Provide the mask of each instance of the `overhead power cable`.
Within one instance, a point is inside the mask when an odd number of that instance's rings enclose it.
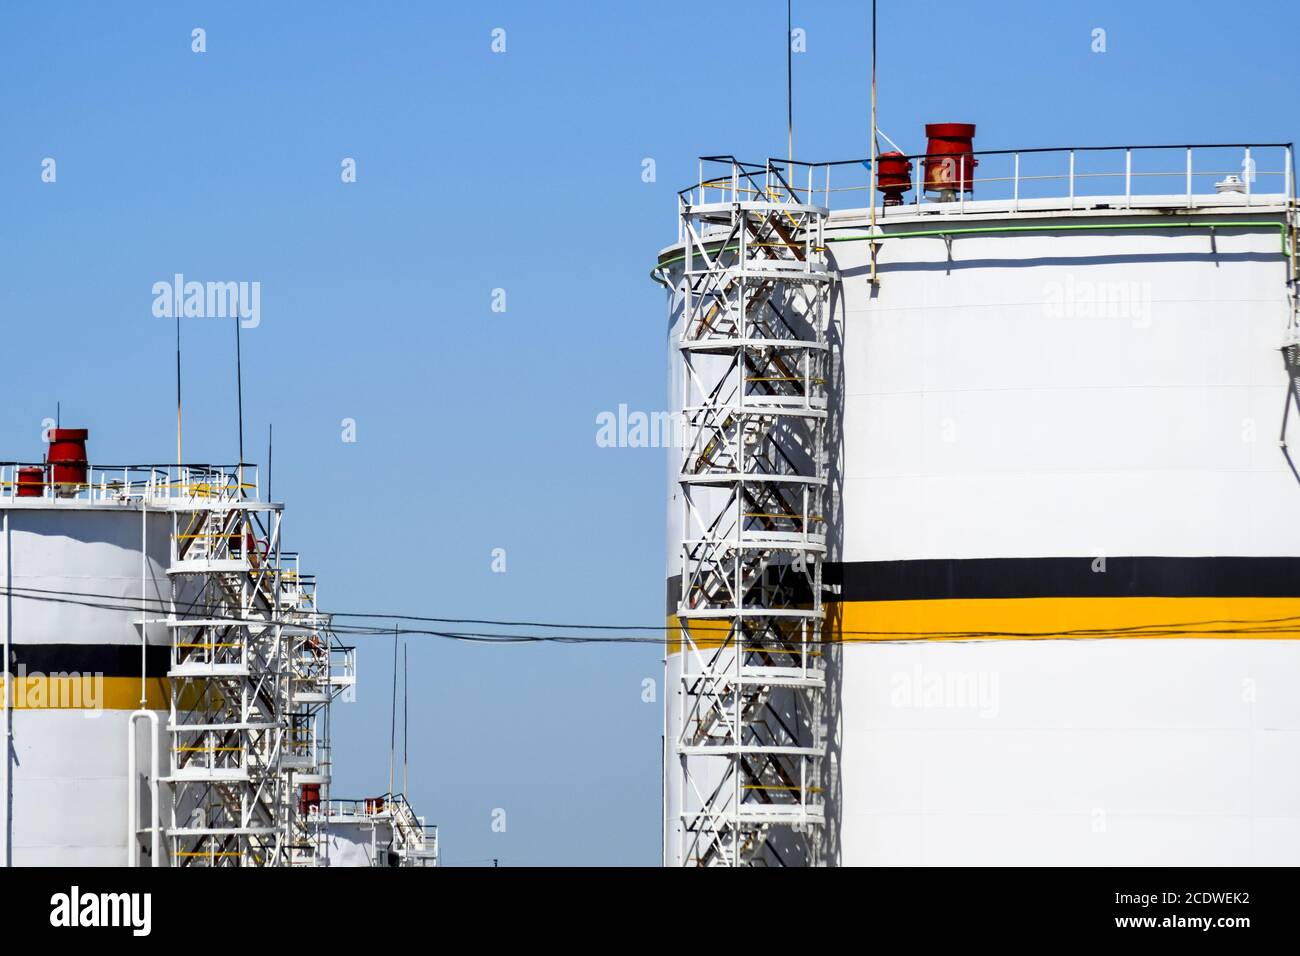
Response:
[[[1222,619],[1176,622],[1156,622],[1116,628],[1087,628],[1047,631],[895,631],[851,629],[833,629],[833,635],[818,642],[824,644],[842,643],[844,637],[896,642],[945,640],[966,641],[1016,639],[1100,639],[1123,636],[1156,638],[1234,636],[1300,635],[1300,615],[1263,619]],[[634,626],[435,617],[401,614],[321,611],[322,615],[438,623],[458,623],[509,628],[525,627],[585,631],[625,632],[619,635],[577,634],[548,634],[432,628],[402,629],[402,634],[434,637],[473,643],[521,644],[536,643],[577,644],[663,644],[680,629],[672,625],[638,625]],[[0,591],[21,599],[75,605],[111,611],[168,613],[173,609],[169,600],[14,586]],[[393,626],[356,624],[330,625],[334,634],[360,637],[393,636]],[[694,626],[695,636],[702,643],[711,643],[709,630],[717,630],[719,638],[731,631],[729,625],[712,628],[706,620]],[[209,616],[205,610],[192,605],[184,609],[220,622],[244,623],[247,619],[224,616]],[[770,641],[773,650],[790,640],[775,635]],[[625,633],[652,630],[652,635]],[[296,621],[270,622],[291,625]]]

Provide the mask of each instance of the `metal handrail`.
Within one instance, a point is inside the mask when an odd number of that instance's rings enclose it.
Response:
[[[1197,144],[1076,147],[1040,147],[1021,149],[977,150],[955,155],[962,167],[958,183],[969,183],[972,198],[1003,200],[1016,212],[1024,200],[1064,198],[1072,210],[1080,199],[1121,197],[1125,207],[1156,197],[1194,206],[1193,196],[1211,194],[1202,184],[1228,176],[1238,176],[1238,182],[1224,187],[1242,198],[1223,201],[1249,206],[1257,202],[1258,182],[1277,183],[1279,188],[1268,192],[1295,200],[1295,179],[1292,143],[1203,143]],[[873,196],[850,207],[835,202],[846,194],[871,190],[870,159],[840,160],[816,163],[770,157],[764,166],[725,155],[700,157],[699,181],[678,192],[679,203],[686,205],[762,200],[814,204],[829,208],[861,208],[882,199]],[[913,153],[902,158],[913,165],[913,179],[905,206],[943,207],[945,211],[965,211],[966,190],[936,200],[926,195],[924,159],[954,159],[954,154]],[[1177,180],[1178,191],[1162,193],[1140,188],[1157,180]],[[1097,193],[1087,187],[1122,180],[1123,192]],[[1022,168],[1041,158],[1056,161],[1047,173]],[[965,167],[971,158],[984,161],[985,175],[968,175]],[[1172,151],[1181,153],[1180,163],[1152,162],[1152,154],[1166,155]],[[1105,158],[1108,166],[1080,169],[1080,159]],[[862,169],[861,180],[842,180],[845,167]],[[1269,169],[1260,169],[1258,160],[1271,153]],[[1224,151],[1231,151],[1240,164],[1225,162]],[[1042,189],[1053,182],[1061,185],[1055,193]],[[1122,154],[1122,165],[1109,159]],[[710,176],[711,167],[722,167]]]
[[[88,465],[85,482],[54,482],[50,471],[52,463],[41,461],[13,461],[0,461],[0,501],[8,502],[17,498],[19,469],[35,468],[42,471],[41,494],[24,500],[101,502],[105,503],[174,501],[244,499],[260,500],[260,481],[257,465],[155,464]]]

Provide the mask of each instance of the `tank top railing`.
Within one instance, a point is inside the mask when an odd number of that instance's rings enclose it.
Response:
[[[1116,208],[1191,208],[1214,196],[1215,204],[1249,207],[1295,200],[1295,179],[1292,143],[1035,148],[1018,150],[974,150],[964,153],[891,155],[890,175],[903,176],[891,190],[902,203],[883,207],[889,216],[926,211],[954,214],[989,211],[993,207],[1012,212],[1037,208],[1089,209],[1101,204]],[[773,200],[817,205],[831,210],[867,208],[871,203],[871,163],[867,158],[817,163],[772,158],[763,164],[745,163],[731,156],[710,156],[699,160],[699,181],[678,193],[682,205]],[[885,198],[879,191],[873,202],[880,208]],[[885,173],[883,158],[877,165]]]
[[[46,462],[0,462],[0,501],[19,499],[38,499],[110,504],[143,501],[147,504],[156,504],[244,499],[260,499],[260,480],[256,465],[90,465],[85,467],[84,480],[55,480],[53,472]]]

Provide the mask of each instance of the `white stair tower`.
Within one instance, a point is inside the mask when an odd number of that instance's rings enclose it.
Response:
[[[673,755],[682,776],[681,859],[695,865],[816,865],[824,816],[820,765],[823,752],[822,566],[826,551],[825,495],[829,297],[836,275],[827,263],[822,237],[827,210],[803,201],[771,164],[764,169],[731,162],[730,178],[712,183],[722,198],[715,203],[682,199],[683,269],[683,448],[679,481],[682,506],[681,587],[675,652],[682,653],[681,728]]]

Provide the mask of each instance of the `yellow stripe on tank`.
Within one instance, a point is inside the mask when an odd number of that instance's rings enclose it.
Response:
[[[141,682],[139,677],[109,677],[90,675],[32,675],[14,676],[10,704],[14,710],[139,710]],[[146,679],[146,709],[161,710],[169,707],[168,683],[165,678],[154,677]],[[0,677],[0,692],[8,693],[4,679]]]
[[[827,603],[828,636],[845,641],[1107,638],[1300,639],[1300,598],[1206,597],[1049,597],[1041,598],[947,599]]]

